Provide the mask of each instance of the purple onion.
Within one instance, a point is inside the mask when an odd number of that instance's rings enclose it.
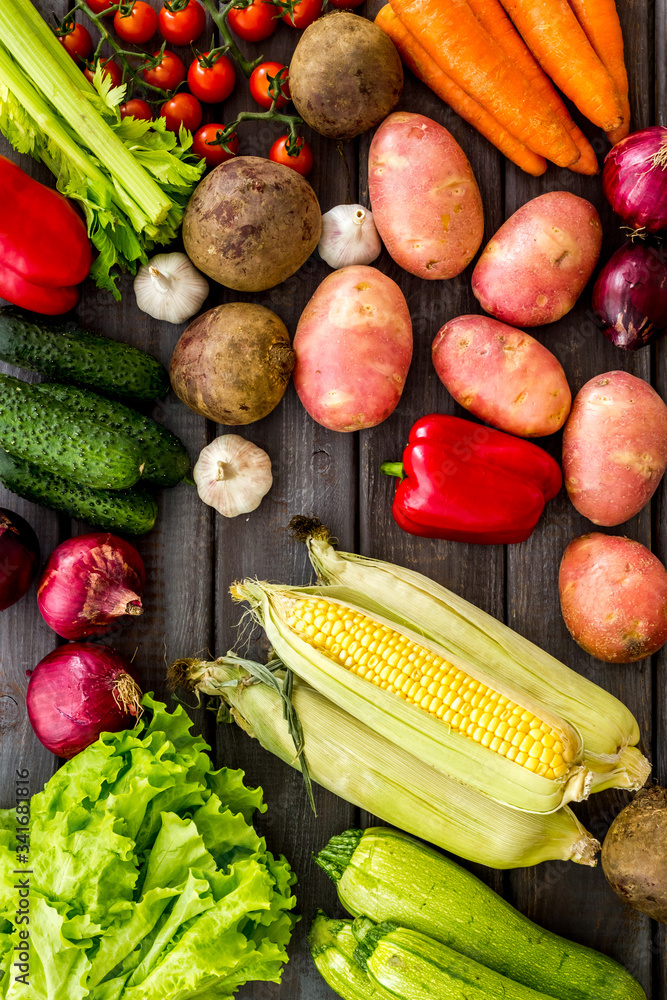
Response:
[[[612,208],[633,231],[655,233],[667,228],[667,128],[660,126],[652,126],[629,135],[614,146],[605,159],[602,177],[604,193]]]
[[[39,560],[39,544],[34,531],[27,521],[14,512],[0,507],[0,611],[3,611],[18,601],[28,590],[37,572]]]
[[[667,259],[663,250],[640,243],[628,243],[614,253],[602,270],[593,289],[592,306],[596,316],[604,323],[603,333],[615,345],[626,350],[636,350],[652,342],[664,333],[667,327]]]

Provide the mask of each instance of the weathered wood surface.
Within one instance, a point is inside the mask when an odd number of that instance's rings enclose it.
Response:
[[[412,421],[428,411],[458,412],[435,373],[429,356],[432,338],[447,318],[480,310],[470,290],[469,271],[453,281],[429,283],[405,274],[384,253],[376,264],[401,285],[411,309],[415,334],[415,355],[402,402],[382,426],[359,434],[340,435],[319,427],[305,414],[291,386],[282,404],[267,419],[240,431],[271,453],[275,476],[274,488],[258,512],[227,522],[199,502],[194,490],[184,485],[162,494],[157,529],[137,543],[148,568],[145,617],[104,640],[134,658],[145,687],[165,696],[164,664],[176,657],[206,650],[219,654],[234,646],[239,615],[226,594],[231,580],[247,575],[294,583],[311,579],[304,548],[291,541],[285,527],[291,515],[314,511],[340,539],[341,546],[416,567],[497,616],[624,700],[638,716],[645,749],[653,758],[655,779],[667,782],[667,654],[630,666],[605,665],[585,655],[568,635],[559,611],[556,582],[559,559],[569,540],[591,527],[572,507],[563,491],[551,504],[530,541],[508,549],[419,540],[399,532],[391,519],[392,482],[379,474],[380,462],[400,455]],[[251,782],[263,785],[270,810],[257,823],[275,851],[283,851],[297,870],[301,920],[281,987],[259,984],[240,991],[249,1000],[322,1000],[333,995],[313,969],[304,937],[316,907],[339,913],[332,885],[311,861],[311,853],[346,826],[372,819],[319,789],[317,820],[309,812],[299,776],[231,726],[215,732],[212,714],[198,713],[196,719],[214,746],[218,764],[244,767]],[[642,983],[650,1000],[667,997],[666,931],[621,904],[606,884],[601,870],[551,863],[503,874],[476,867],[476,872],[520,909],[546,927],[605,952],[625,964]],[[487,239],[507,216],[532,197],[547,190],[566,189],[591,199],[601,213],[604,231],[603,261],[622,241],[621,229],[603,199],[600,182],[552,167],[538,180],[521,173],[408,73],[401,108],[423,112],[445,125],[465,149],[480,183],[485,209]],[[37,613],[34,588],[28,596],[0,617],[0,806],[10,806],[14,767],[29,766],[35,792],[59,763],[36,742],[25,712],[26,671],[59,642]],[[667,398],[667,364],[663,344],[634,355],[616,350],[601,337],[590,319],[590,287],[571,314],[536,334],[564,364],[573,392],[595,374],[622,367],[649,381]],[[665,0],[617,0],[625,34],[635,128],[667,120],[665,59],[667,52]],[[167,364],[181,329],[158,323],[136,310],[130,279],[124,279],[121,305],[87,283],[77,312],[83,326],[147,349]],[[311,179],[324,211],[345,200],[367,202],[366,171],[368,136],[346,146],[343,159],[335,144],[311,135],[316,163]],[[249,297],[277,311],[293,334],[300,311],[329,268],[311,259],[296,276],[270,292],[247,297],[215,287],[207,306]],[[59,541],[85,527],[0,490],[0,503],[24,515],[38,532],[44,558]],[[218,430],[182,406],[171,394],[154,413],[184,439],[193,457]],[[618,530],[651,545],[660,558],[667,559],[667,516],[663,483],[649,509]],[[576,811],[599,838],[628,797],[622,793],[602,793]],[[287,63],[297,34],[281,23],[274,38],[247,49]],[[277,129],[246,125],[241,135],[242,152],[266,156]],[[223,120],[252,102],[241,77],[236,92],[222,110]],[[66,11],[64,0],[39,0],[45,17]],[[49,174],[23,157],[20,165],[47,182]],[[561,452],[559,435],[541,442],[557,458]],[[373,15],[380,0],[371,0],[357,12]],[[218,109],[208,110],[208,120],[220,120]],[[598,137],[598,154],[607,148]],[[14,157],[3,142],[0,151]]]

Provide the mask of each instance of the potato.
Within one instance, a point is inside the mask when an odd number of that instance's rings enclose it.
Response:
[[[564,431],[562,460],[566,489],[575,508],[595,524],[609,526],[620,524],[637,514],[647,503],[655,491],[667,467],[667,406],[653,388],[641,379],[622,371],[613,371],[596,376],[585,384],[576,397]]]
[[[483,239],[483,211],[480,193],[471,167],[462,149],[447,130],[436,122],[420,114],[399,111],[389,116],[378,129],[371,143],[369,154],[369,193],[375,224],[388,251],[399,266],[424,279],[448,279],[461,273],[474,257]]]
[[[571,395],[564,371],[555,356],[531,336],[488,317],[473,315],[464,315],[449,321],[440,329],[433,343],[432,353],[434,366],[440,379],[457,402],[480,419],[512,434],[525,437],[549,435],[560,429],[570,412]]]
[[[324,426],[337,431],[354,431],[378,425],[393,412],[401,396],[412,355],[412,326],[405,298],[397,284],[372,266],[354,265],[337,270],[324,279],[306,306],[300,318],[294,340],[296,359],[294,382],[302,403],[313,419]]]
[[[625,537],[616,537],[594,532],[573,540],[564,552],[559,573],[559,594],[564,621],[573,638],[587,652],[601,660],[613,663],[629,663],[651,655],[667,641],[667,571],[659,559],[640,543]]]
[[[564,191],[548,192],[531,200],[512,215],[500,228],[486,246],[473,272],[472,289],[483,309],[500,320],[521,327],[528,327],[554,322],[567,313],[574,305],[592,274],[600,252],[602,237],[600,218],[594,206],[584,199]]]
[[[403,87],[403,71],[400,57],[391,39],[371,21],[350,12],[334,11],[310,24],[301,35],[289,67],[289,83],[292,100],[299,114],[309,126],[322,135],[336,139],[348,139],[368,130],[384,119],[398,103]]]
[[[280,401],[288,384],[294,364],[294,355],[286,327],[276,314],[261,305],[240,302],[221,305],[198,316],[186,329],[178,341],[171,360],[170,375],[172,386],[181,401],[197,413],[224,425],[241,425],[257,421],[271,412]]]
[[[190,198],[183,221],[183,238],[186,252],[195,265],[208,276],[229,288],[242,291],[261,291],[275,286],[296,272],[315,249],[321,234],[321,213],[314,191],[305,179],[293,169],[260,157],[239,156],[219,165],[200,182]]]
[[[604,873],[611,887],[627,904],[657,921],[667,924],[667,789],[657,786],[641,789],[634,799],[615,818],[608,831],[602,847],[601,861]]]

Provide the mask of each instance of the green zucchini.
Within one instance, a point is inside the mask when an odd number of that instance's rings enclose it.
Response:
[[[350,830],[333,838],[315,860],[337,884],[338,895],[345,908],[355,916],[365,915],[376,922],[390,921],[429,936],[510,979],[561,1000],[646,1000],[644,990],[619,964],[589,948],[573,943],[537,926],[470,873],[451,860],[400,832],[379,827],[366,830]]]
[[[386,995],[377,990],[368,975],[353,957],[358,944],[352,930],[352,921],[329,919],[320,910],[312,924],[308,937],[312,957],[317,969],[330,987],[344,1000],[382,1000]]]
[[[0,360],[52,377],[61,382],[91,387],[114,398],[141,401],[150,401],[164,396],[170,387],[168,373],[156,359],[142,350],[123,343],[57,322],[49,323],[24,313],[14,307],[0,307]]]
[[[126,435],[107,428],[89,416],[78,416],[71,413],[67,406],[44,396],[39,387],[6,375],[0,375],[0,445],[14,455],[42,467],[56,475],[73,479],[76,483],[96,488],[122,489],[133,486],[141,477],[145,460],[140,444]]]
[[[365,917],[353,921],[353,932],[359,943],[353,957],[367,973],[372,985],[400,1000],[552,1000],[550,996],[515,981],[423,934],[386,922],[376,925]]]
[[[154,497],[144,489],[138,488],[126,490],[96,490],[77,485],[52,474],[45,470],[15,457],[0,448],[0,481],[5,487],[23,498],[56,510],[62,511],[102,529],[137,535],[150,531],[154,525],[158,511]]]
[[[95,393],[81,388],[42,382],[37,388],[43,394],[66,406],[69,412],[81,416],[87,416],[98,421],[104,426],[128,436],[139,444],[146,463],[141,478],[147,482],[167,487],[173,487],[182,480],[189,470],[190,460],[186,449],[178,437],[162,425],[119,402],[103,398]]]

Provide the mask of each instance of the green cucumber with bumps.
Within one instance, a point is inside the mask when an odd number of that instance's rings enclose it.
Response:
[[[179,438],[162,425],[119,402],[101,397],[95,393],[81,388],[41,382],[37,388],[44,395],[67,407],[68,411],[79,416],[88,416],[101,422],[103,426],[124,434],[139,443],[146,463],[142,475],[142,481],[170,488],[180,482],[189,471],[190,463],[188,452]]]
[[[164,396],[169,388],[168,372],[155,358],[138,348],[58,322],[49,323],[39,320],[11,306],[0,308],[0,360],[51,377],[60,382],[90,387],[111,397],[131,401],[150,401]]]
[[[23,498],[50,508],[68,513],[72,517],[86,521],[94,527],[136,535],[145,534],[153,528],[158,512],[156,501],[152,495],[142,488],[123,490],[97,490],[77,485],[28,462],[16,458],[0,448],[0,481],[5,487]]]
[[[146,461],[139,444],[126,435],[107,428],[89,416],[72,414],[66,405],[45,396],[37,385],[29,384],[7,375],[0,375],[0,445],[13,455],[42,467],[55,475],[71,479],[76,483],[94,488],[124,489],[134,486],[141,477]]]
[[[536,925],[474,876],[453,861],[399,831],[376,826],[365,831],[352,829],[332,838],[315,860],[336,883],[339,898],[344,907],[355,916],[365,916],[378,923],[388,921],[425,934],[508,978],[560,1000],[647,1000],[643,988],[621,965],[594,950],[565,939]]]

